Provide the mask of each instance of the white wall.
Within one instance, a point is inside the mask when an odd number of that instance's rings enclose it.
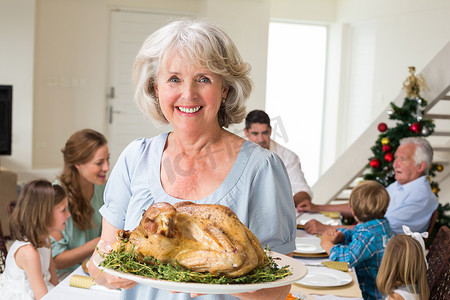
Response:
[[[108,85],[109,10],[116,8],[162,12],[179,12],[206,18],[222,26],[233,39],[240,50],[242,55],[253,67],[251,76],[255,82],[255,88],[248,103],[248,107],[258,107],[265,102],[265,83],[269,5],[268,0],[232,0],[228,1],[212,0],[176,0],[172,1],[158,0],[149,1],[131,0],[57,0],[15,1],[10,0],[0,2],[1,25],[0,38],[13,41],[6,48],[0,47],[0,61],[4,62],[6,67],[0,70],[1,82],[11,82],[15,84],[14,105],[13,148],[14,156],[1,158],[3,166],[18,173],[20,182],[36,177],[54,178],[62,166],[62,155],[60,151],[68,137],[77,130],[89,127],[105,133],[106,115],[106,97]],[[7,32],[5,28],[14,28],[18,30]],[[238,131],[243,126],[237,126]]]
[[[35,7],[35,1],[29,0],[2,0],[0,6],[0,85],[13,85],[13,93],[12,156],[0,156],[0,164],[4,167],[15,170],[20,169],[32,169],[32,163],[33,113],[33,71]]]

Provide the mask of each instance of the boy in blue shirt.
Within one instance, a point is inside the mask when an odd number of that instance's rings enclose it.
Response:
[[[364,181],[355,187],[352,191],[349,201],[353,216],[358,223],[353,229],[339,228],[341,229],[331,229],[325,232],[321,239],[321,246],[329,254],[330,260],[348,262],[350,267],[355,267],[358,278],[364,299],[383,299],[381,293],[376,286],[376,279],[379,266],[380,266],[385,247],[390,237],[393,235],[388,222],[384,217],[386,211],[390,200],[389,195],[384,187],[379,183],[375,181]]]

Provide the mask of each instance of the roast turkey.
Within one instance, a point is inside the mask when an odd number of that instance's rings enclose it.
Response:
[[[172,205],[164,202],[153,204],[144,214],[138,227],[132,231],[117,230],[118,241],[112,246],[116,250],[121,248],[125,251],[136,251],[141,262],[145,256],[151,256],[159,260],[163,263],[172,263],[176,260],[180,265],[193,271],[202,272],[209,272],[214,275],[221,275],[234,278],[245,275],[266,261],[266,257],[260,243],[253,233],[241,222],[233,211],[227,207],[222,205],[197,204],[187,201]],[[125,247],[119,246],[125,243]]]

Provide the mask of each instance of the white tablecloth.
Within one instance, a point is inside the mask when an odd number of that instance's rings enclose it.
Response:
[[[102,286],[96,285],[88,289],[73,287],[69,285],[71,275],[87,275],[80,266],[71,274],[66,278],[57,286],[50,291],[47,295],[42,298],[44,300],[112,300],[120,300],[120,290],[110,290]],[[332,295],[311,295],[314,299],[321,300],[362,300],[362,298],[352,298],[340,297]],[[321,261],[328,260],[328,258],[300,258],[298,259],[305,263],[320,263]],[[315,237],[302,230],[298,230],[297,236],[302,236]],[[150,300],[149,298],[144,300]]]
[[[88,276],[83,270],[81,266],[68,276],[59,284],[54,288],[46,295],[41,299],[46,300],[111,300],[120,300],[120,290],[110,290],[104,287],[99,285],[95,285],[89,289],[74,287],[70,287],[70,277],[73,275],[81,275]]]

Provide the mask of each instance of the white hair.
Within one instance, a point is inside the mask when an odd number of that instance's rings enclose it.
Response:
[[[249,76],[251,68],[249,64],[244,62],[231,38],[219,27],[202,20],[181,19],[170,23],[156,31],[148,37],[137,55],[133,67],[133,78],[135,97],[138,106],[145,116],[161,124],[168,124],[167,120],[163,114],[154,90],[154,84],[157,84],[157,77],[161,67],[167,58],[173,55],[180,57],[187,63],[195,64],[206,68],[222,78],[224,87],[228,88],[228,93],[220,107],[218,114],[219,125],[223,127],[239,123],[245,118],[246,109],[245,102],[252,90],[252,81]]]
[[[431,166],[433,157],[433,150],[431,146],[428,141],[424,138],[418,137],[406,137],[408,138],[404,138],[399,141],[400,145],[413,144],[417,145],[416,146],[416,151],[415,149],[414,159],[417,166],[423,162],[427,163],[426,164],[426,168],[425,173],[426,175]]]

